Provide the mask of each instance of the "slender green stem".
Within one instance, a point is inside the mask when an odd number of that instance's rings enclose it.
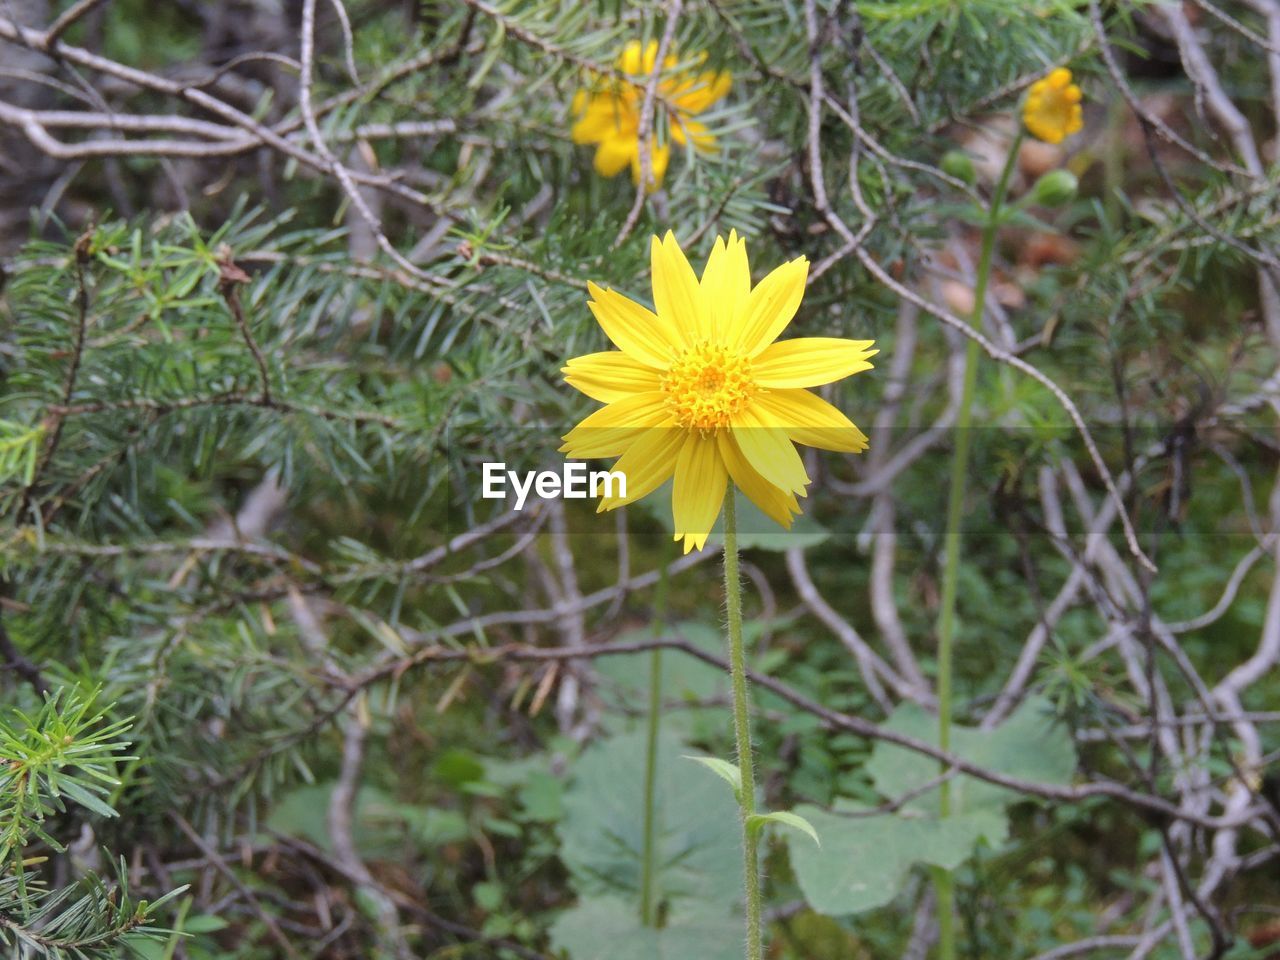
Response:
[[[949,486],[945,541],[946,549],[938,626],[938,658],[937,679],[939,747],[945,751],[951,750],[953,648],[961,539],[960,525],[963,514],[971,441],[972,409],[980,350],[977,342],[970,339],[966,349],[966,363],[957,420],[957,435]],[[982,230],[980,256],[975,280],[974,301],[970,322],[973,329],[980,332],[1001,209],[1023,137],[1019,128],[991,198],[988,214]],[[956,953],[954,923],[954,886],[950,871],[938,869],[933,872],[938,903],[940,960],[954,960]],[[945,819],[951,812],[950,784],[944,780],[939,789],[939,816]]]
[[[658,927],[656,879],[656,839],[657,827],[656,804],[656,773],[658,761],[662,679],[662,657],[660,648],[654,648],[650,653],[644,797],[640,903],[641,920],[644,926]],[[666,627],[666,603],[668,580],[668,565],[664,562],[661,567],[654,603],[653,633],[660,638]]]
[[[755,811],[755,785],[744,648],[742,632],[742,609],[736,522],[736,488],[730,483],[724,506],[724,567],[728,633],[730,649],[734,723],[741,783],[738,795],[742,821],[744,856],[744,885],[746,901],[747,960],[762,960],[761,902],[758,856],[758,832],[749,822]]]

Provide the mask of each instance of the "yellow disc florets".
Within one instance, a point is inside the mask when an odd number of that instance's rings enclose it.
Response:
[[[687,349],[673,364],[662,381],[662,389],[679,426],[686,429],[708,432],[729,425],[732,417],[748,402],[755,392],[751,361],[747,358],[720,346],[704,344]]]

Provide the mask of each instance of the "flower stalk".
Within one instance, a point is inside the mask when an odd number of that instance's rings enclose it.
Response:
[[[736,487],[730,483],[724,503],[724,569],[728,636],[730,649],[733,713],[740,783],[737,795],[742,819],[744,860],[744,883],[747,939],[746,960],[762,960],[761,902],[758,856],[758,830],[750,824],[755,812],[755,785],[744,647],[743,643],[741,589],[736,522]]]
[[[964,507],[971,442],[972,411],[980,349],[976,340],[970,339],[967,345],[964,377],[957,419],[957,435],[949,485],[945,541],[946,547],[938,626],[938,659],[937,682],[938,710],[938,739],[940,750],[949,751],[951,740],[953,680],[953,653],[960,550],[960,525]],[[993,191],[981,234],[981,250],[975,281],[974,302],[969,322],[973,330],[980,331],[992,264],[995,239],[1007,190],[1023,138],[1020,127],[1010,147],[1005,164]],[[938,904],[940,960],[954,960],[956,955],[954,921],[954,885],[950,871],[939,868],[933,871]],[[945,819],[951,814],[950,782],[944,779],[939,788],[939,817]]]

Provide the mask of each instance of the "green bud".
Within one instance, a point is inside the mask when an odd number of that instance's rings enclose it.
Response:
[[[1047,207],[1060,207],[1070,202],[1076,197],[1078,190],[1078,181],[1075,175],[1065,169],[1058,169],[1045,174],[1036,182],[1032,190],[1032,198],[1037,204]]]
[[[976,182],[976,174],[974,165],[971,159],[966,153],[956,150],[947,152],[942,158],[940,166],[944,172],[971,185]]]

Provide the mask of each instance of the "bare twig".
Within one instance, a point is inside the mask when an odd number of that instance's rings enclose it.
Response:
[[[666,25],[657,47],[655,63],[645,85],[638,124],[638,146],[640,175],[633,204],[613,243],[615,249],[621,245],[630,234],[638,221],[647,193],[655,184],[652,163],[652,150],[655,102],[665,60],[672,46],[684,0],[668,0]]]
[[[79,0],[61,14],[50,26],[46,34],[51,42],[56,42],[58,38],[91,11],[103,4],[104,0]]]

